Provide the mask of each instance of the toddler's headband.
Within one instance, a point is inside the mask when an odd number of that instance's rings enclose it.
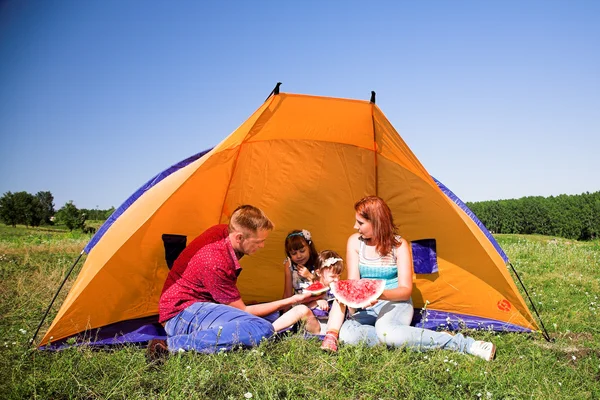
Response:
[[[331,266],[336,263],[339,262],[344,261],[340,258],[338,258],[330,257],[323,262],[321,266],[322,268],[326,268]]]

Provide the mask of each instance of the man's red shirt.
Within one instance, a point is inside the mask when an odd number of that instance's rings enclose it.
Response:
[[[191,242],[182,252],[176,260],[165,282],[159,302],[159,322],[165,322],[195,302],[208,302],[224,304],[228,304],[242,298],[237,287],[237,277],[242,270],[228,236],[228,226],[224,224],[211,227]]]

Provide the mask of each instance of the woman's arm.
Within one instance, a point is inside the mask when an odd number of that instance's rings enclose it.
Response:
[[[348,274],[348,279],[360,279],[360,274],[358,265],[359,263],[359,251],[360,245],[359,238],[359,234],[355,233],[348,238],[347,244],[346,263]]]
[[[413,264],[409,244],[405,239],[400,239],[400,244],[396,249],[396,263],[398,271],[398,287],[394,289],[384,290],[383,294],[379,298],[383,300],[402,301],[409,300],[412,294],[413,280]]]

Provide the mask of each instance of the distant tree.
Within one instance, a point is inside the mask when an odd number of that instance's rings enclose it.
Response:
[[[15,203],[15,195],[10,191],[5,193],[0,199],[0,219],[4,223],[11,226],[16,227],[18,220],[18,215]]]
[[[39,211],[42,224],[50,225],[52,224],[51,217],[55,214],[54,203],[54,199],[52,193],[49,191],[39,191],[35,196],[39,202]]]
[[[114,210],[114,206],[113,208],[106,210],[102,210],[97,208],[93,209],[83,209],[85,208],[80,209],[80,211],[86,214],[87,220],[96,220],[101,221],[105,220],[111,215]]]
[[[39,201],[31,194],[24,191],[14,193],[14,202],[17,215],[17,223],[29,226],[39,226],[41,221],[39,214]]]
[[[111,207],[110,209],[106,210],[105,210],[104,214],[104,218],[105,220],[109,218],[114,212],[115,211],[115,207]]]
[[[527,197],[516,199],[467,203],[468,206],[488,229],[496,233],[515,233],[551,235],[580,240],[588,240],[600,237],[600,192],[591,193],[587,192],[580,195],[564,195],[545,197]]]
[[[73,201],[68,201],[56,214],[57,223],[58,222],[65,225],[69,230],[78,229],[83,229],[85,223],[86,217],[85,213],[81,212],[73,203]]]

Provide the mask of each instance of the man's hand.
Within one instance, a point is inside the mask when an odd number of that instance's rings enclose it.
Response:
[[[294,303],[304,303],[309,302],[313,300],[311,293],[299,293],[301,294],[296,294],[291,297],[294,301]]]

